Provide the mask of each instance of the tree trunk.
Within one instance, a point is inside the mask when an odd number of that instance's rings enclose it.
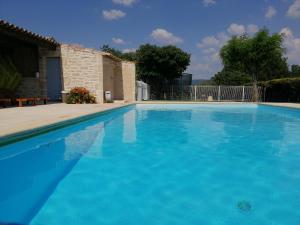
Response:
[[[258,89],[257,82],[255,79],[253,82],[253,97],[252,98],[253,102],[258,102],[259,100],[259,94]]]

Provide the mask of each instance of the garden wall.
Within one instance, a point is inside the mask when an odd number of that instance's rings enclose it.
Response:
[[[68,91],[75,87],[84,87],[88,89],[96,98],[99,103],[103,103],[103,70],[102,55],[97,51],[92,49],[82,48],[77,46],[71,45],[61,45],[61,60],[62,64],[63,86],[63,90]]]

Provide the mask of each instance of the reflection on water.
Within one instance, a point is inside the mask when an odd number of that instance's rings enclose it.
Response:
[[[280,109],[269,110],[267,107],[263,113],[254,108],[255,109],[248,110],[242,109],[211,112],[210,117],[211,122],[223,123],[223,130],[225,137],[230,138],[230,142],[226,143],[223,142],[225,149],[232,149],[232,146],[239,146],[243,152],[251,153],[257,156],[263,155],[265,154],[278,155],[284,152],[299,152],[293,146],[297,141],[296,135],[297,136],[299,129],[298,125],[299,121],[299,117],[290,113],[286,114],[282,113]],[[237,143],[248,143],[245,145],[241,146]],[[272,152],[268,146],[272,146]],[[244,151],[246,149],[249,151]],[[217,136],[218,134],[213,135]]]
[[[73,167],[82,156],[95,159],[102,157],[102,145],[105,135],[105,123],[110,121],[111,118],[105,121],[97,121],[98,119],[86,122],[42,135],[7,146],[1,148],[0,153],[0,176],[1,180],[0,191],[0,224],[9,222],[28,223],[44,203],[60,181]]]
[[[82,130],[77,132],[72,133],[66,137],[65,138],[65,144],[64,159],[67,160],[72,160],[82,156],[83,155],[85,155],[85,157],[94,158],[98,158],[102,157],[102,145],[105,134],[104,122],[100,122],[95,125],[89,126]]]
[[[136,140],[136,111],[134,110],[130,110],[132,111],[126,112],[123,116],[123,127],[124,125],[123,132],[123,142],[126,143],[134,143]]]

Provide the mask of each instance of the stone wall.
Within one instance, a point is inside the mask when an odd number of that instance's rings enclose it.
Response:
[[[124,96],[124,100],[130,102],[132,102],[136,100],[135,94],[136,92],[136,67],[134,62],[124,61],[122,63],[122,72],[123,82]]]
[[[78,46],[70,45],[61,45],[61,59],[62,63],[63,85],[63,90],[68,91],[75,87],[84,87],[88,89],[93,95],[95,95],[98,103],[103,103],[103,68],[102,55],[96,50],[84,48]]]
[[[62,69],[64,90],[67,91],[74,87],[85,87],[95,95],[98,103],[104,103],[104,91],[111,91],[114,100],[124,100],[128,102],[135,101],[135,64],[131,62],[123,62],[119,59],[109,54],[93,49],[83,48],[79,46],[69,45],[61,45],[61,53]]]
[[[37,97],[42,97],[43,95],[43,93],[41,87],[40,80],[37,78],[22,78],[21,83],[17,90],[16,95],[18,97],[24,98]]]

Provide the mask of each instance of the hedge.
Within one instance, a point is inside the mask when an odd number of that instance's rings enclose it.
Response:
[[[266,88],[265,97],[265,101],[272,102],[300,102],[300,77],[296,77],[298,78],[288,78],[276,79],[263,82],[260,83],[260,85]]]

